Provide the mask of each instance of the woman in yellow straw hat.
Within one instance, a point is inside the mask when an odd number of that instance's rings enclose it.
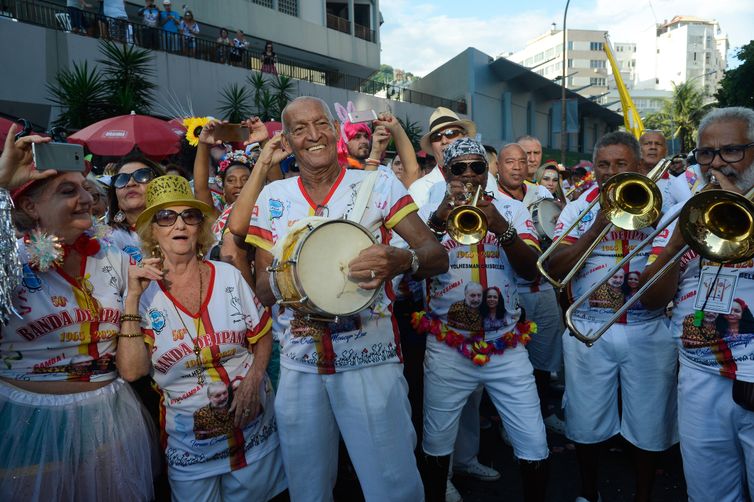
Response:
[[[188,181],[178,176],[161,176],[148,184],[146,194],[146,210],[137,218],[136,227],[146,256],[141,263],[130,267],[128,294],[125,301],[126,322],[119,342],[118,367],[124,379],[133,380],[151,372],[163,395],[163,427],[167,437],[166,453],[171,489],[175,500],[191,500],[213,494],[208,500],[268,500],[286,488],[274,417],[272,389],[266,371],[272,347],[269,311],[261,306],[237,269],[227,264],[201,259],[213,240],[211,229],[213,209],[208,205],[194,198]]]

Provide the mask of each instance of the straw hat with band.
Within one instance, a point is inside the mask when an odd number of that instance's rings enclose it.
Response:
[[[449,109],[444,107],[437,107],[430,116],[429,125],[429,132],[421,137],[420,144],[422,150],[428,154],[433,155],[433,151],[431,146],[430,137],[433,133],[444,130],[453,126],[457,126],[465,130],[467,136],[472,137],[476,136],[477,130],[475,125],[471,120],[460,119],[456,113]]]
[[[138,216],[136,224],[139,228],[143,223],[150,222],[156,212],[167,207],[176,206],[187,206],[199,209],[207,217],[213,217],[213,209],[205,203],[196,199],[191,189],[189,182],[183,177],[171,175],[165,175],[154,179],[147,184],[146,195],[146,209]]]

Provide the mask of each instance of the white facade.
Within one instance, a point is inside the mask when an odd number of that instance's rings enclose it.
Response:
[[[637,44],[636,87],[671,91],[674,84],[692,81],[708,96],[712,96],[716,91],[727,65],[727,54],[729,47],[727,35],[723,34],[717,21],[707,20],[686,16],[677,16],[670,21],[657,26],[655,37],[642,37]]]
[[[587,97],[603,95],[608,89],[608,60],[603,50],[605,30],[569,30],[567,32],[567,88]],[[521,65],[542,76],[558,82],[562,76],[563,46],[563,32],[553,26],[551,30],[528,43],[524,49],[510,54],[502,54],[498,57],[504,57]]]
[[[637,43],[622,43],[618,42],[612,44],[615,59],[618,66],[623,81],[628,89],[633,88],[635,83],[636,57]],[[615,87],[614,78],[611,71],[609,88],[614,89]]]

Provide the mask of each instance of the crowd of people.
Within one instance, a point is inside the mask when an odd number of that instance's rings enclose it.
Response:
[[[0,310],[0,422],[6,432],[0,438],[0,496],[5,500],[152,500],[162,472],[174,500],[332,501],[341,440],[367,501],[460,501],[450,475],[461,471],[483,482],[500,479],[500,472],[479,462],[480,402],[485,391],[501,418],[503,433],[517,458],[525,501],[545,501],[550,470],[547,430],[565,435],[575,446],[581,485],[576,501],[598,502],[600,454],[609,439],[620,434],[632,448],[637,501],[650,501],[659,455],[680,442],[689,500],[742,501],[754,493],[754,287],[752,258],[723,264],[685,247],[684,226],[669,218],[690,199],[711,189],[742,194],[754,187],[754,111],[743,108],[714,109],[702,119],[691,165],[676,161],[656,182],[668,228],[652,240],[653,227],[624,229],[612,226],[608,209],[593,203],[612,177],[623,172],[647,175],[667,154],[663,133],[648,130],[638,139],[626,132],[609,132],[596,141],[592,160],[569,169],[543,158],[541,142],[531,135],[496,148],[479,143],[477,125],[440,106],[432,112],[418,152],[396,118],[386,111],[370,122],[351,123],[341,105],[335,120],[326,101],[299,96],[282,111],[283,132],[272,136],[257,117],[242,122],[249,135],[242,143],[224,144],[219,120],[209,120],[198,135],[191,177],[135,152],[109,166],[105,174],[34,169],[32,146],[51,139],[9,131],[0,160],[0,209],[13,216],[0,229],[0,249],[10,241],[18,256],[2,256],[11,303]],[[563,311],[584,294],[568,325],[580,333],[594,333],[629,302],[633,305],[590,347],[565,328]],[[326,275],[320,271],[352,243],[337,235],[355,224],[370,242]],[[552,373],[565,374],[564,415],[560,416],[550,403]],[[624,267],[606,278],[606,272],[631,251],[640,249]],[[561,280],[576,272],[564,291],[544,278]],[[369,298],[364,307],[348,309],[352,296]],[[320,249],[306,246],[318,232],[326,238]],[[661,281],[650,282],[666,264],[669,270]]]
[[[129,17],[124,0],[100,0],[96,3],[85,0],[66,0],[66,15],[70,26],[63,26],[73,33],[131,44],[136,44],[149,49],[158,49],[191,57],[201,57],[236,66],[249,68],[251,43],[246,37],[242,29],[237,29],[232,39],[226,28],[221,28],[213,46],[211,39],[205,40],[203,46],[199,46],[198,39],[201,29],[192,11],[186,4],[182,4],[180,11],[174,10],[172,0],[162,0],[160,9],[159,0],[145,0],[145,5],[136,11],[133,17]],[[277,75],[277,57],[272,42],[266,41],[260,57],[261,72]]]

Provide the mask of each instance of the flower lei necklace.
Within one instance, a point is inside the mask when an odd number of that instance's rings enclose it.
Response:
[[[477,332],[467,336],[457,332],[436,318],[432,318],[425,312],[414,312],[411,317],[412,327],[420,334],[430,333],[439,341],[457,350],[460,354],[469,359],[477,366],[483,366],[489,362],[491,355],[500,355],[507,349],[516,347],[520,343],[523,347],[531,340],[531,336],[537,332],[537,324],[531,321],[518,322],[514,330],[506,333],[501,337],[492,341],[484,341],[484,332]]]

